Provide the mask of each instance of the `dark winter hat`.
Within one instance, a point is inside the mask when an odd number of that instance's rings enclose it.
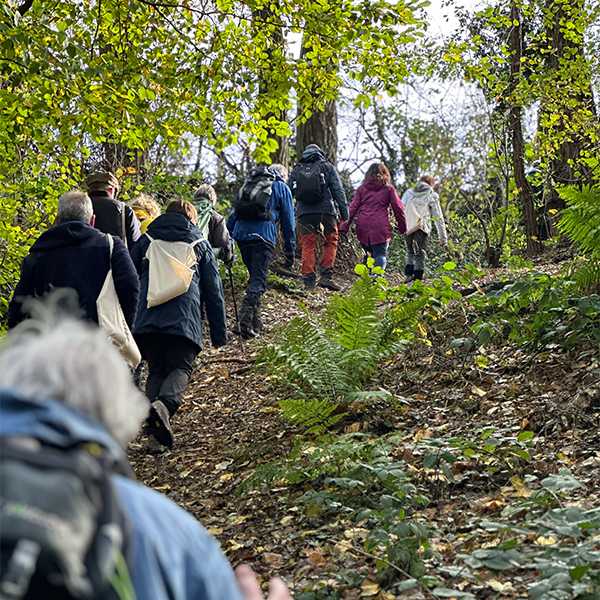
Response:
[[[96,172],[89,174],[86,180],[86,185],[90,191],[101,189],[106,189],[106,187],[110,187],[119,190],[119,183],[116,177],[111,172]]]
[[[305,148],[305,152],[308,151],[313,150],[323,153],[323,151],[318,145],[314,144],[310,144]]]

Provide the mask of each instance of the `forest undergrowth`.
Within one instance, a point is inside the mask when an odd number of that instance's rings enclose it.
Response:
[[[231,563],[250,562],[265,583],[274,573],[283,576],[300,599],[411,598],[600,598],[600,297],[580,291],[547,256],[527,268],[483,271],[471,265],[459,270],[450,261],[426,282],[406,287],[396,273],[378,278],[364,266],[348,278],[347,289],[339,295],[322,290],[306,295],[290,280],[273,279],[263,303],[268,334],[242,347],[236,339],[223,351],[204,349],[180,414],[175,419],[176,447],[158,458],[146,455],[140,439],[129,450],[140,480],[166,494],[190,511],[219,539]]]

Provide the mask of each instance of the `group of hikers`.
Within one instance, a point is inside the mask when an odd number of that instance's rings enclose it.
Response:
[[[214,188],[204,182],[195,190],[192,201],[174,199],[163,212],[153,198],[141,194],[129,205],[118,201],[119,182],[111,172],[94,172],[86,179],[87,191],[70,191],[59,198],[54,226],[40,235],[23,261],[20,278],[9,306],[10,345],[0,357],[2,458],[31,466],[31,478],[20,487],[22,469],[14,472],[16,495],[12,499],[2,493],[3,508],[22,501],[21,492],[34,507],[27,518],[12,510],[5,525],[15,528],[11,551],[18,559],[5,560],[5,537],[3,533],[2,593],[11,598],[43,597],[5,592],[5,586],[40,585],[34,570],[25,578],[23,550],[18,543],[27,527],[46,527],[52,520],[30,517],[44,511],[57,512],[58,492],[50,489],[61,482],[63,463],[57,462],[58,477],[39,477],[50,468],[40,457],[39,449],[94,451],[114,473],[115,487],[134,535],[131,581],[138,598],[241,598],[231,570],[209,536],[183,511],[164,498],[128,480],[127,460],[121,449],[137,434],[142,418],[150,452],[157,453],[174,444],[170,420],[179,407],[202,345],[203,322],[207,323],[215,349],[228,343],[224,295],[217,257],[230,267],[233,261],[233,238],[250,275],[234,332],[248,340],[262,332],[261,303],[279,231],[282,235],[286,269],[294,267],[297,226],[302,253],[302,279],[307,291],[319,286],[339,292],[333,273],[339,233],[346,234],[356,218],[356,235],[367,256],[384,270],[391,235],[390,208],[407,243],[405,282],[423,278],[427,241],[434,221],[441,245],[446,244],[446,232],[433,177],[427,174],[400,199],[384,164],[371,164],[349,207],[337,171],[317,145],[311,143],[289,175],[283,164],[253,167],[237,195],[227,221],[216,210],[217,197]],[[47,295],[79,322],[67,322],[53,328],[43,323],[37,299]],[[108,343],[107,332],[134,369],[143,358],[149,367],[143,403],[126,364]],[[245,598],[262,598],[251,572],[243,569],[236,574]],[[84,574],[71,572],[77,559],[66,551],[61,568],[69,573],[64,586],[85,585]],[[35,439],[39,454],[20,446],[6,450],[5,440]],[[270,599],[290,598],[286,586],[275,582]],[[48,553],[65,550],[50,534]],[[315,252],[320,237],[323,249],[317,273]],[[79,321],[97,322],[106,332],[84,326]],[[100,560],[84,553],[83,563]],[[29,333],[35,327],[43,332],[35,337]],[[88,532],[87,543],[96,538]]]

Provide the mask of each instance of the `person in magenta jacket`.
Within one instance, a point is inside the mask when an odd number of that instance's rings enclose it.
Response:
[[[374,266],[385,269],[387,250],[391,237],[390,208],[392,208],[400,233],[406,233],[406,220],[401,201],[395,189],[391,184],[391,176],[385,165],[381,163],[374,163],[368,169],[363,183],[357,190],[349,209],[349,219],[340,225],[340,233],[347,233],[354,218],[357,214],[356,227],[356,235],[364,250],[374,258]]]

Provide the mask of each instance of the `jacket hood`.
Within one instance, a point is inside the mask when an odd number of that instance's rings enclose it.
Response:
[[[310,144],[303,153],[301,157],[301,162],[314,162],[318,160],[324,160],[325,156],[324,152],[315,144]]]
[[[388,187],[379,179],[368,179],[364,181],[362,185],[368,190],[373,191],[378,191],[386,187]]]
[[[68,247],[77,246],[88,239],[99,236],[105,236],[101,232],[94,228],[89,224],[82,221],[66,221],[45,231],[31,247],[29,252],[43,252]]]
[[[151,237],[161,239],[167,241],[191,241],[203,237],[199,228],[183,215],[178,213],[165,213],[152,221],[147,230],[147,232]]]
[[[428,184],[423,182],[419,182],[413,189],[415,196],[425,196],[432,192],[433,192],[433,188],[429,185]]]
[[[100,423],[56,400],[47,398],[43,399],[36,399],[28,398],[17,390],[7,388],[0,390],[0,436],[16,435],[32,437],[43,443],[64,448],[87,442],[96,443],[109,450],[117,457],[122,457],[124,453],[116,441]]]

